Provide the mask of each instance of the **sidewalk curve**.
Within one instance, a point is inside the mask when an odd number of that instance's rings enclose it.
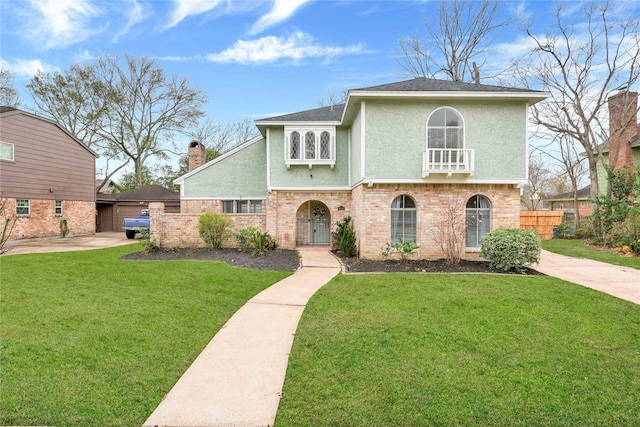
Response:
[[[309,299],[316,291],[340,272],[340,264],[327,250],[299,248],[302,268],[292,275],[264,290],[241,307],[218,332],[142,426],[164,426],[215,427],[234,426],[273,426],[284,382],[288,360],[298,322]]]
[[[597,290],[640,305],[640,271],[629,267],[624,267],[587,259],[571,257],[542,250],[539,264],[530,267],[545,274]]]

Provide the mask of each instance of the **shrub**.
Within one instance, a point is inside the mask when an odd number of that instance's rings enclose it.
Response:
[[[69,229],[68,222],[66,219],[62,219],[59,224],[61,235],[63,238],[67,236],[69,232]]]
[[[356,236],[353,224],[351,223],[352,219],[350,216],[346,216],[341,220],[336,222],[336,231],[332,232],[332,234],[338,246],[338,250],[347,256],[355,256],[357,253]]]
[[[267,233],[261,232],[258,228],[250,226],[240,230],[239,232],[234,234],[238,243],[238,249],[243,252],[247,252],[252,248],[255,255],[261,255],[270,249],[275,249],[276,243],[274,239]]]
[[[536,231],[513,228],[501,228],[495,230],[484,236],[481,242],[481,249],[480,256],[488,260],[492,268],[504,271],[522,271],[526,265],[539,262],[541,243]]]
[[[394,254],[398,253],[402,262],[408,262],[416,249],[421,248],[413,241],[400,241],[393,245],[388,243],[386,247],[382,252],[382,257],[386,258]]]
[[[237,233],[233,233],[238,243],[238,250],[242,252],[248,252],[252,248],[252,244],[251,240],[254,234],[259,231],[257,228],[250,226],[242,229]]]
[[[264,254],[267,250],[271,249],[275,249],[276,245],[275,240],[266,232],[263,233],[258,230],[256,230],[251,237],[251,246],[253,247],[253,251],[254,255],[260,255]]]
[[[232,235],[231,230],[234,224],[233,220],[223,213],[204,213],[198,219],[198,232],[203,241],[213,249],[219,249],[224,240]]]

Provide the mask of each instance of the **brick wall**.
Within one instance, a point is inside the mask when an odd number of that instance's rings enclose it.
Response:
[[[328,209],[332,226],[332,231],[335,227],[335,222],[341,219],[345,216],[351,215],[351,192],[346,191],[338,192],[305,192],[273,191],[267,199],[268,208],[267,213],[267,231],[275,238],[278,243],[279,247],[286,249],[294,249],[296,245],[296,221],[298,214],[308,216],[308,212],[306,207],[308,201],[319,201],[326,205]],[[345,209],[338,209],[341,207]]]
[[[417,243],[421,247],[415,251],[415,258],[432,259],[442,258],[443,254],[435,236],[438,229],[446,218],[446,210],[448,206],[453,206],[460,210],[462,222],[464,220],[465,206],[468,199],[474,195],[479,194],[488,198],[492,205],[492,229],[500,227],[519,227],[520,216],[519,197],[519,190],[508,185],[457,185],[413,184],[391,185],[377,184],[370,188],[364,184],[353,190],[353,198],[355,225],[361,258],[378,259],[391,239],[391,204],[394,198],[403,194],[412,197],[416,203],[417,213]],[[477,259],[477,251],[470,251],[462,254],[465,259]]]
[[[156,246],[164,248],[182,247],[186,248],[205,247],[206,245],[200,237],[198,233],[198,218],[204,212],[178,213],[164,213],[164,203],[150,203],[149,207],[150,211],[150,231],[151,239]],[[266,230],[266,214],[226,214],[235,222],[234,231],[250,226],[256,227],[261,230]],[[236,247],[237,245],[235,238],[231,237],[223,243],[223,247]],[[217,213],[221,210],[217,208],[208,211]]]
[[[62,200],[62,215],[55,215],[55,200],[44,200],[30,199],[30,216],[19,216],[12,231],[10,239],[15,240],[33,238],[61,236],[60,223],[63,218],[67,220],[69,235],[81,235],[94,234],[96,225],[96,206],[94,202]],[[5,208],[7,214],[16,214],[16,199],[7,198]]]
[[[277,242],[280,248],[291,249],[296,248],[296,220],[298,215],[307,216],[307,201],[321,201],[329,210],[332,227],[335,230],[335,222],[348,215],[352,216],[361,258],[377,259],[390,241],[391,225],[391,203],[395,197],[404,194],[413,198],[417,206],[417,243],[421,246],[416,252],[416,257],[428,259],[442,258],[443,254],[434,236],[446,217],[446,208],[451,205],[460,210],[461,220],[464,224],[465,205],[468,199],[477,194],[487,197],[492,204],[492,229],[500,227],[520,227],[520,205],[519,190],[510,185],[375,184],[372,188],[362,184],[350,191],[325,192],[271,191],[263,203],[263,214],[230,214],[236,223],[236,230],[251,225],[267,231]],[[163,214],[163,205],[154,207],[150,204],[152,237],[157,239],[161,247],[204,245],[197,233],[197,219],[200,214],[207,211],[220,212],[220,200],[182,200],[180,214]],[[471,250],[462,254],[463,258],[474,259],[478,257],[477,250]],[[234,240],[224,243],[228,246],[235,246]]]

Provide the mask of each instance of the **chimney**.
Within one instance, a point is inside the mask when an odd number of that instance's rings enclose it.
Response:
[[[206,157],[206,150],[204,145],[197,141],[194,140],[189,143],[188,152],[188,171],[191,171],[205,163]]]
[[[608,99],[609,115],[609,163],[613,166],[614,170],[627,166],[634,167],[634,158],[630,143],[638,134],[638,92],[633,92],[624,91],[612,96]]]

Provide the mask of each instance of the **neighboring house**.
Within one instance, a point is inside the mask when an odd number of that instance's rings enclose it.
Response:
[[[575,217],[574,196],[574,191],[547,196],[542,199],[543,209],[556,210],[563,210],[567,215],[565,218],[566,221],[573,221]],[[583,218],[592,214],[592,202],[590,196],[590,186],[586,186],[578,190],[577,194],[578,202],[579,217]]]
[[[171,190],[159,185],[152,185],[124,192],[108,194],[97,194],[96,200],[97,212],[97,231],[123,231],[123,221],[125,217],[137,217],[141,209],[148,209],[151,202],[160,202],[164,203],[166,212],[175,213],[180,211],[180,195],[175,191]]]
[[[604,165],[612,165],[615,170],[624,167],[634,167],[640,164],[640,127],[638,121],[638,93],[623,91],[613,96],[608,99],[609,115],[609,140],[601,146],[602,162],[598,164],[598,194],[606,194],[608,182]]]
[[[10,239],[18,239],[55,236],[61,235],[60,222],[66,219],[70,235],[91,234],[95,232],[95,160],[98,155],[56,122],[12,107],[0,107],[0,192],[7,201],[8,213],[17,214],[17,220]]]
[[[95,184],[97,191],[98,194],[113,194],[116,190],[117,192],[117,186],[116,184],[113,180],[109,180],[105,183],[103,183],[103,179],[96,179]]]
[[[299,245],[329,245],[335,222],[348,215],[353,217],[360,257],[376,259],[387,245],[410,241],[420,246],[416,255],[422,258],[438,258],[444,256],[439,242],[447,231],[447,221],[452,218],[466,229],[462,244],[465,258],[477,257],[480,239],[491,230],[500,227],[519,227],[520,188],[527,183],[527,123],[529,106],[546,98],[548,92],[421,78],[349,91],[345,103],[256,121],[260,136],[201,166],[205,147],[195,141],[190,144],[189,153],[194,169],[175,181],[181,188],[181,215],[212,211],[230,213],[238,226],[255,225],[269,232],[281,248],[293,248]],[[162,244],[171,245],[190,239],[174,227],[173,234],[162,236]]]

